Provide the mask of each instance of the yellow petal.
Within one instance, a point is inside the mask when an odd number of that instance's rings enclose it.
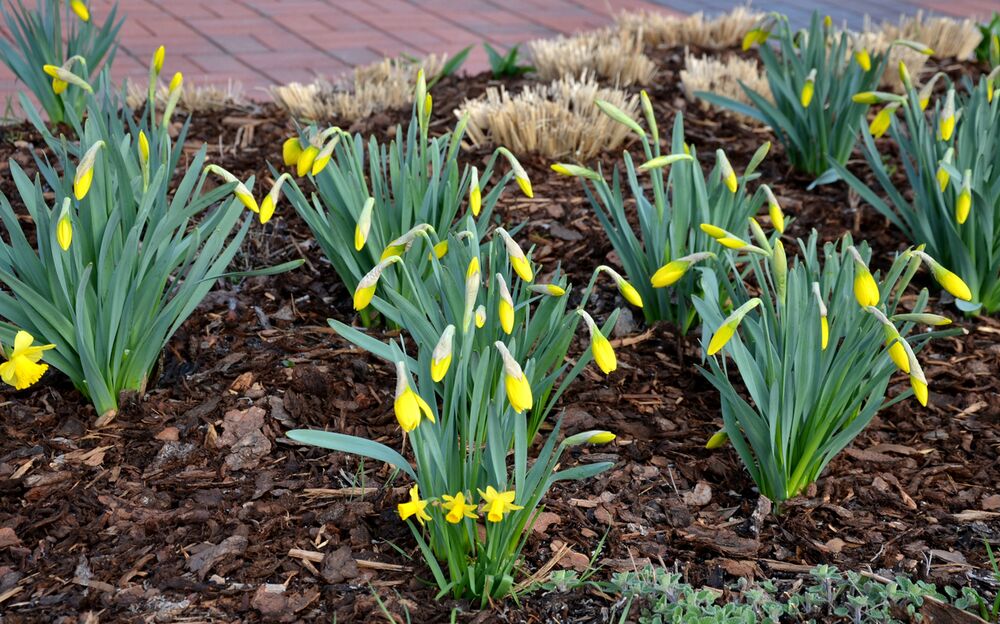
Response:
[[[353,305],[355,310],[358,311],[365,309],[370,303],[373,298],[376,289],[375,285],[368,287],[360,287],[355,291],[353,299]]]
[[[711,339],[707,353],[709,356],[713,355],[720,351],[729,341],[735,333],[735,327],[729,324],[721,325]]]
[[[828,320],[826,316],[821,316],[821,350],[825,350],[828,346],[829,340],[829,325]]]
[[[530,262],[527,258],[519,258],[513,255],[510,259],[513,269],[522,280],[529,283],[533,281],[533,271]]]
[[[499,304],[499,308],[498,313],[501,326],[504,332],[509,335],[513,332],[514,318],[514,309],[508,302],[501,300]]]
[[[592,345],[592,349],[595,361],[600,369],[607,375],[616,370],[617,366],[617,360],[612,346],[606,337],[595,331]]]
[[[659,269],[655,272],[651,279],[651,285],[656,288],[667,287],[677,282],[687,271],[690,265],[687,261],[676,260],[670,262]]]
[[[283,143],[282,152],[283,161],[286,166],[294,165],[298,163],[299,158],[302,154],[303,150],[300,141],[298,137],[290,137]]]
[[[70,5],[73,12],[78,16],[81,21],[86,22],[90,22],[90,15],[89,10],[85,3],[80,0],[71,0]]]

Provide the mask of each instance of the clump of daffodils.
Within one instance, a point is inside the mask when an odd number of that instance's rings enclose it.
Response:
[[[402,435],[412,445],[415,467],[392,448],[370,441],[330,432],[293,431],[288,436],[300,441],[388,462],[413,479],[406,498],[396,506],[401,519],[408,522],[432,570],[440,588],[458,598],[477,598],[482,602],[511,595],[518,555],[528,532],[524,531],[552,483],[563,478],[584,478],[607,469],[609,464],[594,464],[563,472],[555,471],[564,450],[571,446],[612,443],[616,436],[608,431],[585,431],[560,440],[560,422],[556,422],[547,442],[538,447],[532,444],[559,397],[592,360],[603,375],[613,374],[619,363],[608,335],[618,312],[601,325],[584,308],[600,274],[609,274],[624,297],[639,300],[633,286],[607,266],[597,270],[578,307],[570,309],[569,283],[557,272],[539,284],[540,269],[519,242],[516,230],[493,229],[482,244],[471,232],[477,224],[471,210],[453,232],[442,238],[427,224],[419,224],[395,242],[359,283],[354,295],[354,307],[364,314],[371,307],[403,329],[407,338],[385,344],[344,323],[330,321],[337,333],[396,367],[396,387],[392,408]],[[568,351],[585,324],[590,347],[570,366]],[[446,242],[446,253],[434,252]],[[528,454],[540,448],[529,462]]]
[[[729,254],[734,276],[724,281],[722,290],[707,287],[703,296],[695,298],[695,305],[704,320],[705,375],[720,392],[724,427],[706,445],[713,449],[731,441],[763,495],[778,503],[793,497],[818,478],[829,461],[860,432],[882,406],[896,371],[904,374],[919,405],[929,403],[929,382],[915,354],[935,335],[922,329],[949,323],[948,318],[925,312],[929,292],[921,291],[909,312],[900,309],[901,295],[923,263],[944,287],[961,295],[968,294],[961,280],[918,247],[899,254],[885,273],[873,272],[866,246],[854,244],[849,235],[836,243],[827,243],[820,254],[815,231],[807,241],[797,240],[800,256],[788,261],[783,242],[776,233],[767,238],[759,228],[753,228],[757,247],[720,246],[719,253]],[[747,392],[738,391],[730,379],[734,373],[743,379]],[[752,293],[743,280],[744,276],[755,285]]]
[[[609,182],[599,171],[571,163],[554,163],[551,168],[559,174],[578,178],[587,190],[588,199],[620,260],[627,280],[614,269],[602,265],[598,270],[613,278],[624,300],[642,311],[647,323],[666,320],[686,331],[695,325],[697,318],[691,306],[691,296],[699,290],[698,271],[691,271],[692,267],[716,269],[713,238],[725,238],[726,228],[742,226],[767,203],[770,221],[783,231],[786,218],[774,193],[765,184],[754,190],[750,183],[760,176],[756,171],[770,149],[770,143],[763,144],[747,163],[733,164],[723,149],[714,153],[714,167],[706,177],[703,166],[706,162],[686,140],[682,115],[678,113],[673,125],[669,142],[662,141],[650,98],[643,91],[640,95],[644,124],[639,123],[610,103],[597,101],[596,105],[606,116],[630,130],[641,141],[645,162],[635,163],[627,151],[623,157],[624,182],[618,185],[618,170]],[[626,208],[625,187],[631,190],[639,216],[638,229]],[[711,228],[690,231],[680,224],[711,223]],[[729,236],[731,244],[748,244]]]
[[[322,128],[310,126],[283,142],[282,159],[287,170],[276,181],[305,222],[341,280],[358,295],[370,292],[358,290],[363,281],[366,289],[383,278],[376,266],[388,257],[405,253],[419,241],[433,243],[420,259],[410,257],[409,262],[415,273],[423,275],[434,261],[450,254],[451,233],[465,242],[472,239],[480,242],[490,226],[494,206],[510,182],[514,182],[527,198],[534,194],[529,176],[511,151],[499,147],[483,168],[462,164],[460,147],[469,119],[461,118],[452,133],[429,137],[428,124],[433,101],[422,72],[417,73],[411,122],[406,131],[399,127],[393,140],[387,144],[349,133],[337,127]],[[506,230],[496,231],[506,241],[516,274],[530,283],[533,279],[530,266]],[[364,297],[355,298],[355,309],[362,311],[362,324],[373,322]],[[473,226],[456,229],[456,221],[471,215]],[[387,272],[385,279],[395,288],[395,272]],[[270,207],[265,199],[261,206],[262,220]]]
[[[733,98],[710,92],[699,92],[695,94],[708,102],[753,118],[773,128],[794,168],[816,177],[822,176],[835,163],[843,165],[852,154],[867,107],[876,102],[872,99],[852,97],[859,92],[874,93],[885,73],[890,54],[897,45],[925,52],[926,46],[903,40],[892,41],[887,50],[874,52],[866,48],[863,41],[851,33],[836,31],[829,17],[813,12],[808,29],[794,30],[786,16],[774,13],[765,16],[743,37],[744,50],[757,45],[770,89],[771,100],[743,86],[749,105]],[[889,107],[872,122],[873,131],[884,131],[891,121],[893,107]]]
[[[957,307],[968,314],[981,309],[990,314],[1000,310],[1000,196],[1000,167],[996,167],[996,155],[1000,147],[1000,109],[994,100],[1000,81],[1000,67],[980,78],[977,85],[964,87],[948,84],[939,97],[934,96],[936,83],[949,80],[943,73],[934,74],[924,85],[915,85],[903,64],[899,69],[906,89],[906,94],[858,93],[855,98],[882,105],[864,136],[866,158],[884,192],[875,194],[866,183],[838,164],[837,172],[870,204],[915,244],[926,244],[926,253],[959,274],[969,290],[944,288],[955,297]],[[874,138],[890,137],[905,165],[900,169],[907,177],[906,187],[898,188]]]

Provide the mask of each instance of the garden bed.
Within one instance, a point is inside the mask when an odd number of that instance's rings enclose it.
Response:
[[[616,600],[593,588],[535,593],[478,614],[467,605],[435,599],[409,531],[394,511],[407,489],[385,466],[290,443],[283,435],[290,428],[324,428],[391,443],[399,434],[392,412],[393,370],[334,334],[325,319],[355,320],[350,293],[337,279],[302,221],[284,200],[269,225],[254,230],[237,260],[238,270],[305,257],[301,269],[281,276],[248,278],[216,289],[168,345],[149,394],[128,400],[112,426],[94,430],[95,410],[55,372],[27,392],[0,394],[0,527],[0,605],[9,621],[58,621],[90,611],[105,621],[256,620],[377,621],[385,610],[425,622],[447,622],[453,607],[464,610],[460,622],[607,622]],[[717,392],[694,370],[701,357],[696,333],[683,337],[666,324],[646,328],[639,317],[620,320],[615,335],[620,368],[606,381],[588,369],[560,404],[567,431],[603,428],[618,434],[615,444],[574,451],[564,464],[613,460],[615,468],[591,480],[555,486],[524,552],[527,575],[556,559],[555,568],[587,570],[593,546],[604,536],[596,579],[652,563],[677,569],[691,585],[723,588],[739,577],[796,579],[821,563],[851,570],[887,570],[944,585],[972,585],[990,594],[984,539],[1000,540],[1000,323],[988,317],[960,324],[966,333],[931,344],[922,356],[932,393],[926,410],[907,400],[884,411],[802,496],[769,515],[733,449],[706,451],[703,444],[721,425]],[[507,223],[526,222],[534,259],[550,269],[560,263],[578,285],[613,253],[576,180],[556,176],[545,159],[520,156],[535,188],[533,200],[505,192],[498,210]],[[906,245],[904,238],[838,183],[807,194],[808,179],[789,172],[776,143],[761,170],[794,222],[789,234],[800,237],[815,227],[828,240],[848,230],[871,243],[878,263]],[[242,178],[267,178],[266,162],[280,163],[282,142],[294,128],[285,113],[270,104],[195,117],[189,146],[209,145],[209,158]],[[660,68],[650,94],[661,121],[684,109],[688,140],[706,153],[722,146],[738,167],[770,136],[767,130],[688,102],[677,84],[684,51],[674,48],[653,53]],[[485,75],[445,79],[434,89],[433,133],[453,126],[452,110],[497,82]],[[374,114],[349,128],[388,140],[411,113],[408,109]],[[0,156],[27,164],[27,144],[42,143],[23,127],[5,128]],[[606,316],[617,303],[606,294],[591,308]],[[890,395],[903,391],[907,380],[901,375],[890,385]],[[472,150],[468,160],[486,160],[486,150]],[[601,156],[608,171],[619,155]],[[505,81],[510,91],[526,80]]]

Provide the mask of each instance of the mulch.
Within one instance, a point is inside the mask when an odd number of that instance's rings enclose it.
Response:
[[[175,621],[386,621],[378,602],[402,621],[447,622],[453,608],[464,622],[605,622],[615,602],[595,590],[536,592],[483,613],[447,598],[437,601],[413,539],[394,511],[407,486],[381,465],[290,443],[283,433],[293,427],[326,428],[398,445],[401,436],[392,413],[393,370],[332,333],[325,319],[355,320],[351,298],[286,200],[271,224],[255,227],[236,263],[242,269],[304,257],[307,263],[293,273],[219,285],[169,343],[148,394],[128,397],[112,425],[93,430],[94,409],[55,371],[26,392],[0,390],[0,620],[12,622]],[[557,484],[524,552],[523,571],[527,576],[563,552],[556,568],[585,569],[597,543],[605,536],[596,579],[651,563],[675,568],[694,586],[724,587],[737,577],[798,579],[816,564],[890,571],[941,584],[970,585],[990,594],[983,540],[1000,540],[1000,322],[991,318],[957,319],[964,334],[933,343],[922,357],[933,394],[925,410],[909,399],[882,412],[804,495],[769,515],[731,447],[709,452],[702,445],[721,426],[718,395],[698,373],[698,335],[683,336],[666,324],[646,327],[636,314],[617,327],[619,369],[608,378],[589,368],[562,402],[565,432],[600,427],[620,436],[611,446],[577,449],[564,458],[565,465],[611,460],[615,468],[589,481]],[[559,263],[580,284],[598,264],[616,261],[576,181],[551,174],[545,159],[523,156],[537,195],[531,201],[510,190],[501,198],[500,214],[510,223],[524,222],[537,259],[551,270]],[[760,170],[795,221],[788,234],[801,237],[815,227],[826,240],[850,230],[885,258],[907,242],[839,183],[807,194],[808,180],[790,171],[777,143]],[[281,143],[294,125],[273,105],[255,105],[194,117],[187,149],[207,145],[210,158],[241,177],[270,178],[266,162],[280,163]],[[662,69],[650,91],[663,127],[682,109],[689,139],[706,155],[723,146],[738,169],[764,140],[774,140],[769,131],[685,100],[678,84],[683,50],[656,51]],[[435,89],[435,131],[453,126],[452,109],[497,81],[481,75],[445,78]],[[31,152],[41,144],[30,127],[3,128],[0,155],[32,170]],[[387,138],[409,117],[409,110],[387,112],[345,127]],[[625,304],[606,288],[592,306],[600,315]],[[890,396],[906,390],[902,374],[890,386]],[[15,193],[6,174],[0,188],[13,202]],[[867,168],[859,154],[851,167],[863,177]],[[470,150],[469,162],[487,158],[487,150]],[[604,154],[605,171],[619,156]]]

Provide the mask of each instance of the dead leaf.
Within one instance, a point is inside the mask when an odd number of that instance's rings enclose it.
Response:
[[[200,550],[192,555],[187,562],[188,569],[198,574],[200,580],[204,580],[214,565],[226,557],[242,555],[248,545],[248,540],[245,536],[234,535],[225,539],[217,545],[209,543],[203,543]]]
[[[534,533],[541,535],[545,535],[550,526],[560,524],[561,522],[561,518],[558,514],[547,511],[539,513],[536,518],[532,528]]]
[[[987,511],[991,511],[1000,510],[1000,494],[994,494],[984,498],[981,506],[983,510]]]
[[[711,501],[712,495],[711,487],[705,482],[699,481],[695,486],[693,490],[683,493],[683,500],[688,506],[697,507],[701,507],[706,505]]]
[[[325,555],[322,562],[322,576],[329,584],[337,584],[355,578],[360,574],[350,546],[345,545],[340,548]]]
[[[0,549],[12,546],[18,546],[21,544],[21,540],[17,536],[13,528],[7,527],[0,527]]]

